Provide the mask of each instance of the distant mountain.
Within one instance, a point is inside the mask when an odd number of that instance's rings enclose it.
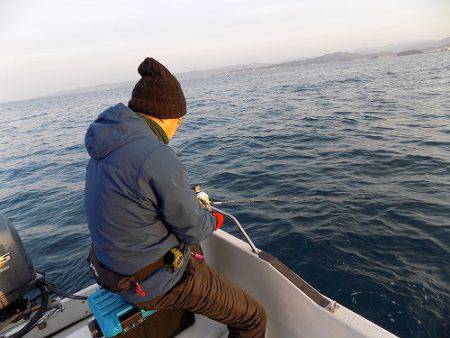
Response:
[[[418,54],[422,54],[424,53],[420,50],[414,49],[416,50],[409,50],[403,51],[399,53],[396,55],[397,57],[402,56],[413,55]]]
[[[93,86],[81,87],[68,90],[64,90],[48,95],[51,96],[57,96],[73,94],[79,94],[89,92],[101,91],[122,88],[126,88],[128,87],[133,88],[134,82],[132,81],[122,81],[124,82],[120,82],[105,84],[101,84]]]
[[[234,65],[215,68],[206,70],[194,71],[190,71],[188,72],[175,74],[179,80],[185,80],[201,78],[210,76],[215,74],[219,74],[229,72],[243,71],[251,69],[260,68],[269,65],[264,63],[254,63],[250,64]],[[83,87],[68,90],[64,90],[48,95],[49,96],[58,96],[65,95],[78,94],[97,91],[101,91],[122,88],[130,88],[130,92],[136,82],[136,80],[132,81],[124,81],[120,82]]]
[[[330,63],[335,62],[346,62],[364,59],[376,59],[384,57],[388,57],[408,55],[419,54],[431,52],[444,51],[449,50],[450,46],[450,37],[439,40],[429,40],[418,42],[406,42],[384,46],[379,48],[359,49],[360,52],[338,52],[327,54],[321,56],[274,64],[262,67],[262,68],[295,67],[304,65]]]
[[[214,68],[205,70],[197,70],[176,74],[177,78],[181,80],[185,80],[208,77],[214,75],[228,73],[232,73],[257,69],[263,69],[283,67],[293,67],[305,65],[330,63],[337,62],[348,62],[365,59],[374,59],[415,54],[444,51],[450,51],[450,37],[439,40],[426,40],[403,42],[372,48],[361,48],[354,52],[338,52],[326,54],[316,57],[306,58],[302,58],[274,64],[264,63],[241,64]],[[61,91],[51,95],[63,95],[121,88],[128,88],[132,89],[136,81],[125,81],[117,83],[104,84]]]
[[[368,53],[390,52],[397,53],[408,50],[414,49],[423,50],[423,51],[439,47],[444,45],[450,42],[450,37],[439,40],[433,40],[429,39],[425,40],[405,41],[386,45],[376,47],[360,48],[355,50],[354,52],[357,53],[370,54]]]
[[[402,50],[403,51],[411,50],[430,51],[438,49],[443,46],[450,45],[450,37],[449,37],[439,40],[434,40],[426,42],[414,44],[407,47]]]
[[[386,52],[366,54],[359,53],[339,52],[327,54],[317,57],[302,59],[288,62],[273,64],[262,68],[283,67],[295,67],[305,65],[318,64],[340,62],[353,61],[361,59],[371,59],[383,57],[391,57],[395,55],[394,53],[390,52]]]
[[[273,67],[293,67],[303,65],[315,64],[324,63],[334,62],[351,61],[356,59],[360,57],[360,54],[349,53],[345,52],[338,52],[323,55],[322,56],[304,59],[293,61],[287,62],[271,65]]]
[[[184,80],[206,77],[217,74],[221,74],[225,73],[243,71],[252,69],[261,68],[269,65],[265,63],[252,63],[250,64],[243,64],[235,65],[220,67],[204,70],[196,70],[188,72],[176,74],[177,78]]]

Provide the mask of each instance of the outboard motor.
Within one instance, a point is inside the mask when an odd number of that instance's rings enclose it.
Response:
[[[16,230],[4,216],[0,213],[0,311],[21,298],[35,285],[36,279],[36,273],[33,265]]]
[[[48,307],[48,292],[43,274],[37,273],[30,259],[16,230],[4,215],[0,214],[0,337],[21,337],[34,328],[42,317]],[[41,294],[39,306],[33,301],[29,299],[29,295],[35,296],[37,289]]]
[[[80,295],[74,295],[63,292],[45,280],[44,275],[36,271],[30,259],[16,230],[6,217],[0,214],[0,338],[20,338],[37,326],[41,330],[46,328],[46,322],[54,313],[64,311],[59,298],[49,298],[50,293],[82,301],[87,301],[96,319],[91,320],[89,327],[92,337],[111,337],[121,333],[123,337],[134,337],[138,334],[147,337],[161,336],[168,337],[174,336],[189,326],[195,321],[194,314],[190,312],[176,309],[158,312],[140,310],[135,306],[128,303],[117,294],[112,293],[100,288],[88,298]],[[37,292],[40,292],[40,303],[36,296]]]

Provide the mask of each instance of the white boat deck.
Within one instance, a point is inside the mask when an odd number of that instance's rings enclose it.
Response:
[[[176,336],[176,338],[191,338],[195,337],[210,338],[215,338],[222,337],[224,338],[228,336],[228,331],[225,325],[221,324],[201,315],[195,315],[195,323],[191,326]],[[54,338],[62,338],[64,337],[69,338],[92,337],[87,326],[88,322],[92,319],[92,316],[73,325],[65,330],[51,336]]]
[[[329,299],[319,294],[290,270],[290,278],[286,277],[286,272],[282,273],[268,262],[252,252],[248,244],[223,231],[219,230],[202,244],[203,251],[209,264],[243,289],[257,298],[263,305],[268,315],[268,324],[266,337],[321,337],[349,338],[358,337],[395,337],[394,335],[359,315],[338,304],[332,307],[320,306],[318,301],[307,296],[313,290],[326,303],[330,303]],[[64,311],[56,315],[47,321],[47,327],[41,330],[36,328],[25,337],[91,337],[87,324],[92,317],[86,303],[74,300],[64,299],[63,303]],[[177,336],[182,338],[213,337],[226,337],[228,332],[226,327],[203,316],[196,316],[196,323]],[[81,295],[89,295],[96,289],[97,285],[93,285],[77,293]],[[306,284],[310,289],[299,287],[302,283]],[[293,281],[292,275],[298,279]]]

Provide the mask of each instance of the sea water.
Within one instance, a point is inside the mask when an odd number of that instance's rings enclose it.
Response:
[[[220,200],[273,196],[296,196],[281,202],[230,206],[223,207],[238,217],[258,247],[276,256],[321,292],[399,336],[438,337],[449,336],[450,270],[450,52],[393,58],[253,71],[182,81],[188,103],[188,113],[172,144],[188,171],[192,182],[200,183],[213,199]],[[104,109],[119,102],[127,102],[132,88],[127,87],[76,94],[68,94],[0,104],[0,211],[10,218],[19,231],[36,267],[46,273],[48,279],[64,290],[74,292],[93,283],[85,260],[90,239],[83,210],[83,196],[85,167],[88,157],[84,147],[84,134],[89,124]],[[240,235],[230,223],[224,230]]]

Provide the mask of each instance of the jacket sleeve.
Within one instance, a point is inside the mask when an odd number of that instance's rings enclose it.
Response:
[[[195,244],[200,242],[211,235],[216,224],[216,220],[206,209],[202,207],[195,195],[194,191],[190,189],[186,170],[171,148],[167,146],[161,146],[144,162],[141,168],[138,183],[138,189],[141,195],[145,198],[150,198],[158,210],[160,216],[168,228],[182,241],[188,244]],[[151,193],[145,194],[146,187],[151,189]]]

